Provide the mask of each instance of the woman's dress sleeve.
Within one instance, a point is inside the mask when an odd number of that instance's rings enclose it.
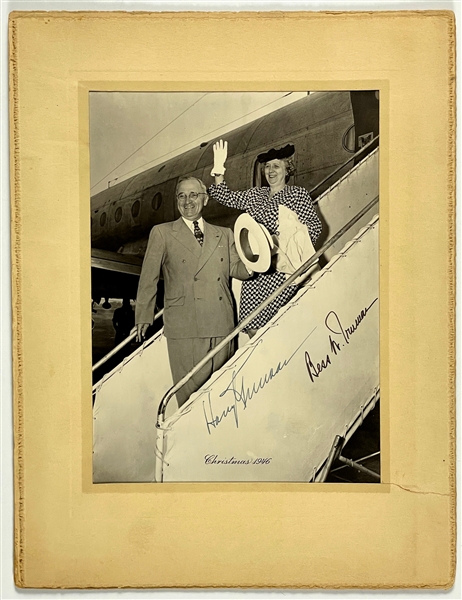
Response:
[[[251,196],[252,190],[234,191],[230,190],[225,182],[223,182],[218,185],[212,184],[209,189],[209,195],[222,205],[232,208],[235,208],[243,211],[247,209],[249,199]]]

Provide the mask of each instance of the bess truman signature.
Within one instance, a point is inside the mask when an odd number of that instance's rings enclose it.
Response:
[[[330,332],[329,337],[330,353],[336,356],[341,352],[344,347],[350,344],[352,337],[370,310],[378,300],[376,297],[371,304],[362,310],[351,325],[346,327],[343,326],[338,315],[335,311],[330,311],[325,318],[325,326]],[[331,354],[326,354],[326,358],[315,364],[314,363],[309,353],[305,351],[305,360],[306,366],[311,382],[314,382],[317,377],[332,364]],[[337,337],[333,339],[332,334]]]
[[[206,425],[209,435],[218,428],[221,423],[232,414],[237,429],[239,425],[239,406],[244,411],[247,407],[248,403],[262,390],[269,385],[290,362],[317,328],[315,326],[290,356],[274,365],[256,381],[247,385],[245,379],[240,373],[252,358],[253,354],[263,340],[261,339],[257,342],[239,368],[232,372],[231,380],[228,386],[219,394],[220,398],[231,394],[232,402],[223,409],[220,414],[215,414],[209,392],[207,395],[207,399],[203,401],[203,411]],[[339,355],[351,342],[354,335],[374,305],[379,301],[376,297],[368,306],[362,309],[352,324],[345,326],[336,311],[329,311],[324,320],[324,324],[328,332],[329,353],[319,362],[314,361],[309,352],[305,350],[305,363],[309,380],[313,383],[332,364],[333,358]]]

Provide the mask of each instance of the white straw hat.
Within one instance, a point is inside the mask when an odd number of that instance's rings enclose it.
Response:
[[[247,213],[242,213],[235,222],[234,231],[235,242],[237,251],[242,261],[248,269],[258,272],[265,272],[270,268],[271,262],[271,257],[274,245],[271,235],[265,227],[257,222]]]

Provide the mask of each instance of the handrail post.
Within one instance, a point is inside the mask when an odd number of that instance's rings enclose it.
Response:
[[[155,483],[162,483],[163,479],[163,457],[164,435],[164,431],[162,427],[160,427],[158,422],[156,429],[156,436],[155,459]],[[163,426],[163,419],[162,424]]]
[[[324,483],[328,476],[331,469],[332,465],[338,458],[342,450],[344,442],[344,438],[338,435],[336,435],[325,465],[323,468],[318,481],[320,483]]]

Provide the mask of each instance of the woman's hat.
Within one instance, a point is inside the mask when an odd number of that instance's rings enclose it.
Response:
[[[262,273],[269,270],[271,263],[271,257],[274,245],[271,235],[265,227],[257,222],[247,213],[242,213],[235,222],[234,231],[235,242],[237,251],[242,261],[249,270]]]
[[[291,157],[295,152],[295,148],[293,144],[288,144],[281,148],[273,148],[268,151],[257,156],[257,160],[261,163],[265,163],[271,160],[278,159],[282,159]]]

